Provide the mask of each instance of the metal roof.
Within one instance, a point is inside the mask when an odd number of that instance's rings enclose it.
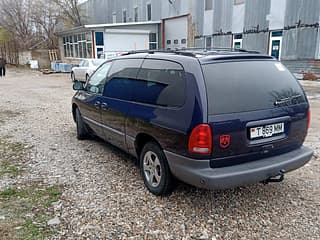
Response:
[[[160,21],[147,21],[145,22],[131,22],[121,23],[105,24],[96,24],[84,25],[85,28],[105,28],[112,27],[127,26],[144,25],[150,25],[159,24],[162,22]]]
[[[99,28],[111,28],[115,27],[132,26],[151,25],[157,24],[161,24],[161,21],[149,21],[145,22],[129,22],[123,23],[105,24],[91,24],[64,30],[56,32],[57,35],[62,35],[75,33],[84,32],[92,29]]]

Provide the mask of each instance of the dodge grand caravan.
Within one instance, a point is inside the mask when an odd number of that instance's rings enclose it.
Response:
[[[138,158],[144,183],[149,191],[157,195],[169,194],[173,188],[175,178],[200,188],[219,189],[230,188],[260,182],[271,182],[282,181],[285,173],[301,167],[311,159],[314,151],[302,145],[307,133],[310,120],[309,104],[303,90],[297,81],[283,65],[272,57],[251,52],[228,50],[180,50],[182,51],[156,51],[134,52],[107,62],[100,66],[85,84],[77,82],[73,85],[76,92],[72,102],[73,117],[76,123],[78,139],[84,139],[91,135],[96,135]]]

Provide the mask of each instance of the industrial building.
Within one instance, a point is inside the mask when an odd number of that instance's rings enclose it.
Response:
[[[241,48],[257,51],[271,55],[279,59],[294,72],[312,72],[320,74],[320,35],[319,31],[320,5],[320,0],[86,0],[80,7],[85,17],[86,24],[78,28],[59,31],[62,56],[69,59],[73,59],[89,57],[112,57],[124,51],[142,49],[156,49],[161,48],[170,49],[190,47]]]

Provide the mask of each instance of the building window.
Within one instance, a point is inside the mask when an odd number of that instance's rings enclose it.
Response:
[[[123,10],[123,23],[126,23],[127,21],[127,11],[125,10]]]
[[[92,33],[88,32],[86,33],[76,34],[68,36],[63,37],[63,41],[64,57],[77,58],[91,58],[92,50],[92,45],[91,34]]]
[[[171,40],[167,40],[167,44],[170,45],[171,44]]]
[[[175,39],[174,42],[174,44],[178,44],[179,43],[178,39]]]
[[[73,46],[74,50],[74,56],[79,56],[79,48],[78,39],[78,35],[75,35],[74,38],[74,42]]]
[[[113,13],[112,16],[112,23],[116,23],[117,21],[116,22],[117,17],[116,13]]]
[[[275,37],[280,37],[284,34],[283,33],[282,31],[276,31],[272,32],[272,35],[270,36]]]
[[[134,22],[138,22],[139,21],[138,16],[138,7],[135,7],[134,10]]]
[[[182,39],[181,42],[181,44],[186,44],[187,42],[187,40],[186,39]]]
[[[234,5],[237,5],[245,3],[245,0],[234,0]]]
[[[151,4],[147,4],[147,21],[151,21],[152,17],[152,11]]]
[[[204,46],[208,49],[211,49],[212,45],[212,37],[206,37],[206,40],[205,45],[207,46]]]
[[[234,34],[233,41],[233,48],[236,49],[241,49],[242,47],[242,41],[243,35],[241,34]]]
[[[234,37],[234,39],[242,39],[242,34],[235,34]]]
[[[212,10],[213,8],[213,0],[205,0],[205,10]]]
[[[149,36],[149,49],[152,50],[158,49],[158,47],[157,34],[155,33],[150,33]]]
[[[104,44],[104,33],[102,32],[95,32],[95,42],[97,46],[103,46]]]
[[[91,42],[87,42],[87,51],[86,56],[87,58],[91,58],[92,56],[92,43]]]

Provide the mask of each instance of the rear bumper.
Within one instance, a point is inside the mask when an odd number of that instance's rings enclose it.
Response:
[[[164,151],[169,164],[170,169],[173,175],[180,180],[197,187],[211,189],[224,189],[256,183],[278,175],[281,170],[288,172],[299,168],[306,164],[313,157],[313,150],[303,146],[302,147],[293,151],[272,157],[237,165],[220,168],[210,168],[210,160],[199,160],[188,158],[170,152]]]

